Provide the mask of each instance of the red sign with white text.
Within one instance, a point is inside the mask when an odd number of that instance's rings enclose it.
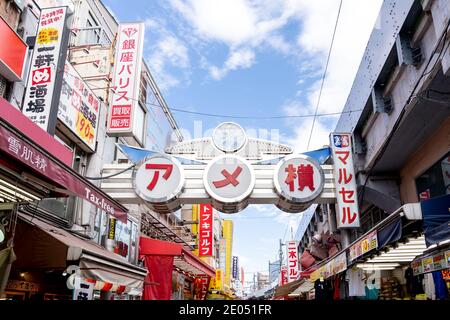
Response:
[[[338,228],[357,228],[360,226],[356,182],[352,155],[351,134],[349,133],[334,133],[330,135],[334,165],[334,172],[337,201],[337,220]]]
[[[212,205],[208,204],[200,204],[199,220],[198,243],[199,256],[204,257],[213,256],[213,210]]]

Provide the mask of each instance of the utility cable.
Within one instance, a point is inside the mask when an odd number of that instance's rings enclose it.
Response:
[[[340,3],[334,28],[333,34],[329,50],[326,64],[322,80],[320,89],[317,103],[313,119],[313,121],[309,137],[307,146],[307,150],[309,150],[311,140],[316,120],[317,116],[318,116],[317,113],[320,105],[324,84],[326,77],[328,69],[330,59],[332,51],[336,33],[341,11],[343,0],[341,0]]]

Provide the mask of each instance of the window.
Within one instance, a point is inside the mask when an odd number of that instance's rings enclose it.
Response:
[[[446,155],[416,179],[416,183],[417,193],[419,201],[450,194],[450,151]]]

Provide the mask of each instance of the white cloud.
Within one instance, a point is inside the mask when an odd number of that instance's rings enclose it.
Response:
[[[318,114],[339,112],[343,109],[365,49],[370,34],[375,24],[382,2],[381,0],[373,1],[347,0],[343,2],[339,22],[325,82],[323,88]],[[308,6],[304,6],[301,13],[302,21],[302,30],[298,37],[297,43],[309,57],[301,67],[301,74],[305,73],[309,76],[315,72],[316,81],[309,88],[307,92],[300,92],[306,95],[306,103],[289,103],[282,108],[287,115],[314,114],[317,104],[323,73],[335,23],[339,1],[335,0],[328,0],[328,5],[324,5],[322,1],[308,1]],[[286,140],[293,146],[298,153],[306,151],[313,119],[298,118],[294,125],[292,120],[287,121],[293,129],[294,134]],[[321,147],[328,144],[329,132],[333,130],[337,117],[327,117],[316,120],[309,150]]]
[[[246,69],[251,67],[255,61],[255,54],[251,49],[245,48],[232,52],[221,69],[215,66],[210,66],[209,68],[210,74],[214,80],[218,80],[222,79],[230,71],[240,69]]]
[[[177,38],[174,36],[169,34],[162,38],[161,38],[153,48],[152,46],[152,51],[148,60],[150,69],[156,78],[159,86],[162,91],[178,85],[180,81],[179,77],[168,72],[167,68],[170,67],[178,69],[185,72],[189,70],[190,66],[189,56],[187,47]],[[153,26],[157,23],[151,20],[147,20],[147,26]]]

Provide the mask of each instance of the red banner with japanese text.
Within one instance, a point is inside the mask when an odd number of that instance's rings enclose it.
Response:
[[[199,257],[206,257],[213,256],[213,210],[212,205],[208,204],[200,204],[199,220],[198,243]]]

